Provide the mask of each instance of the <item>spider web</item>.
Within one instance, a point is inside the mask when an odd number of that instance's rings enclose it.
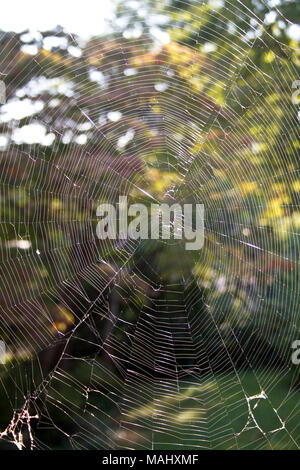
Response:
[[[52,109],[51,120],[38,112],[19,120],[6,120],[1,111],[1,122],[10,136],[1,153],[1,311],[0,334],[7,346],[7,362],[1,366],[1,440],[2,448],[145,449],[292,449],[300,447],[298,371],[291,362],[291,346],[299,331],[297,192],[285,199],[282,188],[297,188],[299,125],[296,106],[291,103],[292,85],[298,74],[291,58],[297,49],[284,45],[259,17],[240,1],[226,1],[221,8],[218,2],[182,2],[171,10],[177,17],[189,7],[189,17],[180,20],[186,35],[178,39],[174,57],[175,41],[162,42],[149,29],[135,38],[135,31],[125,40],[121,31],[108,40],[88,43],[73,63],[69,88],[58,91],[56,79],[62,74],[62,66],[33,52],[20,73],[19,57],[21,41],[12,38],[1,52],[2,74],[9,78],[8,100],[29,98],[36,102],[43,93],[47,93],[47,105]],[[181,242],[161,240],[98,240],[96,236],[96,206],[102,202],[116,203],[119,195],[127,195],[130,200],[147,203],[163,201],[203,203],[205,208],[205,242],[202,251],[186,252]],[[15,132],[23,124],[43,124],[50,142],[21,145]],[[270,61],[268,73],[252,57],[256,49]],[[88,79],[82,65],[87,62],[97,69],[93,81]],[[52,82],[43,88],[43,78],[31,80],[31,67]],[[280,196],[285,216],[275,216]],[[270,204],[273,211],[270,224],[264,222]],[[159,171],[172,176],[165,186]],[[210,5],[202,19],[201,7]],[[75,48],[80,39],[71,36]],[[52,102],[59,94],[60,106]],[[205,41],[212,49],[201,49]],[[229,42],[228,28],[233,29]]]

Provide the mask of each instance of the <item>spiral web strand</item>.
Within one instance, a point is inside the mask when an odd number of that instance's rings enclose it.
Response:
[[[8,448],[141,449],[246,449],[298,448],[300,443],[298,374],[290,360],[292,344],[299,331],[298,245],[298,194],[285,198],[283,188],[297,188],[299,135],[298,108],[291,103],[292,85],[298,75],[292,58],[298,51],[281,43],[256,14],[240,1],[226,1],[223,9],[208,2],[182,3],[172,11],[179,18],[185,7],[191,6],[189,19],[182,20],[184,36],[162,43],[148,31],[135,38],[115,34],[108,40],[90,40],[79,57],[41,50],[34,53],[20,52],[21,40],[12,36],[1,50],[0,61],[9,100],[30,98],[35,103],[44,95],[44,107],[18,120],[6,121],[1,110],[2,132],[11,136],[1,152],[1,258],[0,268],[1,296],[0,336],[7,344],[9,360],[1,367],[1,400],[7,421],[1,428],[0,443]],[[98,240],[96,236],[96,207],[102,202],[117,203],[119,194],[142,203],[165,201],[203,203],[205,207],[205,241],[202,251],[186,252],[182,244],[163,240]],[[45,127],[49,142],[20,144],[13,130],[38,123]],[[268,59],[268,74],[253,58],[255,50]],[[275,216],[279,197],[285,217]],[[67,68],[67,85],[58,81]],[[203,51],[203,37],[212,49]],[[51,85],[60,101],[55,106]],[[79,39],[69,36],[74,48]],[[287,213],[295,222],[287,224]]]

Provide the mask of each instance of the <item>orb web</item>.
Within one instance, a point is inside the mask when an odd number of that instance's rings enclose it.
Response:
[[[299,171],[298,165],[299,133],[298,108],[292,101],[292,83],[297,79],[298,49],[293,42],[288,47],[258,14],[241,1],[205,2],[176,2],[168,9],[168,1],[160,13],[174,20],[164,28],[135,26],[85,41],[58,28],[50,37],[58,39],[58,46],[45,48],[46,32],[28,40],[22,35],[3,33],[1,37],[0,69],[6,86],[7,102],[1,108],[1,225],[1,302],[0,335],[7,347],[7,359],[0,369],[2,422],[0,435],[2,448],[145,449],[293,449],[299,447],[299,396],[297,368],[291,363],[291,346],[299,331]],[[205,205],[205,242],[201,251],[185,251],[184,244],[155,240],[99,240],[96,235],[96,207],[105,201],[116,205],[120,194],[143,204],[167,201]],[[282,22],[289,21],[279,9],[275,9]],[[268,2],[261,2],[266,11],[274,11]],[[150,17],[158,21],[157,11]]]

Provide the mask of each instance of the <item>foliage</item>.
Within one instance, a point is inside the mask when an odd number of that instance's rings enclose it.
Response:
[[[66,375],[87,383],[90,375],[90,358],[96,357],[109,334],[114,318],[121,317],[123,322],[116,334],[116,342],[130,344],[131,338],[126,322],[135,324],[142,309],[164,300],[162,285],[172,285],[188,279],[185,295],[197,291],[193,306],[186,300],[186,310],[193,321],[200,321],[201,337],[209,358],[224,347],[247,377],[249,365],[268,367],[289,362],[291,330],[299,332],[299,259],[298,232],[300,224],[299,133],[298,111],[291,99],[293,81],[299,77],[299,45],[287,33],[288,23],[299,21],[299,2],[281,2],[271,18],[268,2],[247,0],[242,4],[238,1],[174,1],[150,2],[138,13],[124,1],[117,10],[117,18],[127,20],[118,24],[112,34],[84,41],[60,28],[31,37],[29,33],[1,33],[0,69],[5,81],[9,106],[16,101],[24,113],[13,119],[2,106],[0,133],[7,140],[0,153],[1,194],[1,221],[0,236],[1,336],[9,346],[9,369],[18,370],[28,363],[35,364],[28,373],[29,391],[44,377],[50,378],[72,330],[78,327],[78,333],[68,346],[67,354],[75,358],[86,357],[85,365],[77,368],[67,360],[60,366]],[[146,202],[176,200],[205,204],[205,248],[199,253],[185,253],[181,247],[143,243],[128,256],[95,238],[95,211],[100,201],[117,201],[119,194],[127,194],[131,201]],[[117,421],[115,405],[105,392],[120,387],[118,372],[112,364],[99,372],[101,396],[106,397],[105,410]],[[23,141],[20,129],[31,125],[42,126],[42,137],[32,142]],[[129,410],[129,415],[135,423],[155,405],[149,400],[145,408]],[[206,386],[216,388],[229,364],[213,366],[213,372],[221,374]],[[96,306],[92,328],[84,327],[82,320],[92,304]],[[82,397],[69,387],[70,401],[83,408]],[[158,45],[157,30],[169,33],[170,41]],[[176,331],[180,315],[175,308],[169,313]],[[191,390],[182,383],[184,400],[199,391]],[[58,427],[65,424],[62,410],[56,411]],[[196,411],[182,420],[202,419],[200,411]],[[13,386],[4,370],[3,379],[8,389]],[[46,47],[50,39],[60,39],[54,47]],[[21,240],[30,240],[29,249],[22,249]],[[56,447],[68,445],[64,436]],[[82,422],[70,425],[73,433]],[[173,417],[179,427],[181,418],[179,414]],[[17,400],[20,407],[23,397],[21,392]],[[108,427],[117,425],[106,418]],[[15,283],[8,283],[7,271]],[[285,414],[291,413],[290,401]]]

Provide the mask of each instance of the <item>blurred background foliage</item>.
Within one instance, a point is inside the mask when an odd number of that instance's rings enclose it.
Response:
[[[125,357],[141,309],[166,299],[162,286],[184,283],[188,314],[199,322],[199,347],[205,347],[207,357],[214,358],[225,347],[243,385],[236,397],[225,383],[235,380],[230,361],[211,363],[213,381],[192,387],[182,381],[182,391],[175,404],[166,396],[166,418],[178,435],[186,424],[201,421],[201,410],[174,413],[174,409],[201,394],[213,396],[211,408],[222,408],[214,394],[216,389],[226,387],[222,399],[231,406],[242,401],[241,390],[251,388],[254,367],[263,382],[265,370],[271,383],[278,382],[273,402],[281,403],[293,389],[292,399],[281,412],[292,420],[290,427],[296,430],[291,413],[299,399],[298,369],[290,364],[291,343],[299,333],[299,233],[300,223],[299,130],[298,109],[292,101],[292,84],[300,75],[299,43],[288,32],[291,23],[299,23],[300,5],[298,1],[167,1],[140,2],[119,1],[110,34],[84,41],[61,28],[36,34],[3,32],[0,36],[0,68],[8,99],[0,110],[1,225],[0,230],[1,337],[8,345],[7,362],[2,368],[1,428],[7,435],[1,444],[8,447],[21,428],[25,447],[31,447],[31,436],[26,421],[29,414],[37,445],[60,448],[77,447],[145,447],[150,438],[147,434],[157,403],[148,398],[143,406],[133,406],[126,415],[133,428],[117,432],[120,417],[114,396],[124,388],[123,371],[99,345],[104,344],[118,318],[123,318],[114,336],[112,357]],[[200,253],[185,252],[182,247],[144,242],[128,260],[117,244],[107,244],[95,239],[96,207],[101,201],[117,202],[119,194],[127,194],[131,201],[145,202],[177,200],[205,204],[205,247]],[[266,442],[257,428],[238,438],[233,436],[245,426],[246,401],[231,412],[230,422],[234,422],[232,438],[211,437],[211,447],[231,448],[236,445],[257,448],[293,446],[287,437],[276,433]],[[266,405],[257,415],[270,430],[283,425]],[[88,394],[93,413],[86,424],[70,406],[86,411]],[[89,329],[83,321],[93,302],[98,304]],[[161,448],[172,448],[167,434],[159,439]],[[199,446],[199,439],[189,436],[185,444],[190,448]],[[150,397],[151,381],[144,380],[140,387]],[[58,363],[64,380],[56,383],[55,372]],[[215,427],[226,427],[229,421],[225,414]],[[134,430],[138,424],[145,428],[143,437]],[[174,331],[180,320],[174,308]],[[94,357],[104,365],[97,373]],[[63,349],[76,326],[76,334]]]

